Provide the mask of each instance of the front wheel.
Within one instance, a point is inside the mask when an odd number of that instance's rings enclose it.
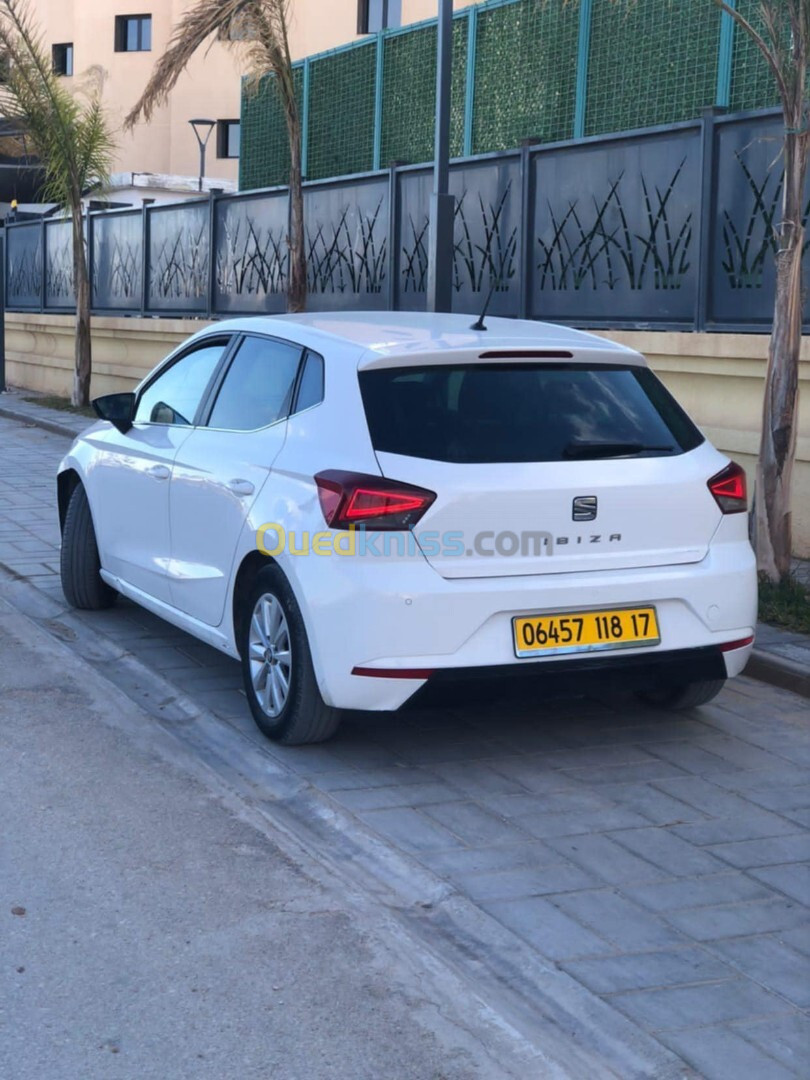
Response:
[[[639,696],[644,702],[675,711],[691,709],[708,703],[718,696],[726,684],[726,679],[716,679],[691,682],[639,694]]]
[[[90,508],[84,487],[79,483],[73,491],[68,505],[63,528],[60,561],[61,584],[65,598],[71,607],[87,610],[99,610],[111,607],[115,602],[117,594],[100,576],[100,560]]]
[[[300,610],[287,580],[276,566],[267,566],[259,572],[250,592],[239,631],[239,644],[246,695],[256,724],[267,737],[284,745],[297,745],[324,741],[333,735],[340,723],[340,711],[323,702],[315,675],[306,632]]]

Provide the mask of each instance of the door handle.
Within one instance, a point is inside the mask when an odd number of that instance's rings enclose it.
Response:
[[[226,485],[229,491],[239,496],[248,496],[252,495],[255,489],[254,484],[249,481],[242,479],[232,479]]]
[[[155,479],[164,480],[169,478],[170,474],[170,469],[164,465],[156,464],[151,466],[146,470],[148,474]]]

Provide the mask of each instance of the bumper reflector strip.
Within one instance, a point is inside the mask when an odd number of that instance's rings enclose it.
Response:
[[[754,635],[751,635],[745,638],[721,644],[719,647],[722,652],[727,652],[748,646],[754,642]]]
[[[423,680],[430,678],[433,674],[433,669],[381,669],[361,667],[354,667],[352,671],[353,675],[369,677],[398,679]]]

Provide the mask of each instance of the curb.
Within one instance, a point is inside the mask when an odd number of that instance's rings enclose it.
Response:
[[[757,680],[790,691],[806,698],[810,698],[810,669],[803,665],[760,649],[754,649],[748,664],[744,670],[744,674]]]
[[[79,432],[54,420],[47,419],[0,405],[0,417],[13,420],[31,426],[35,426],[55,434],[67,437],[72,440],[76,438]]]

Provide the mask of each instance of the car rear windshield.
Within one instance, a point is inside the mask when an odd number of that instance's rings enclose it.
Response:
[[[481,363],[381,369],[359,372],[361,391],[373,446],[377,451],[447,462],[472,463],[545,462],[679,454],[695,448],[704,438],[656,376],[647,368],[628,365],[553,363]]]

